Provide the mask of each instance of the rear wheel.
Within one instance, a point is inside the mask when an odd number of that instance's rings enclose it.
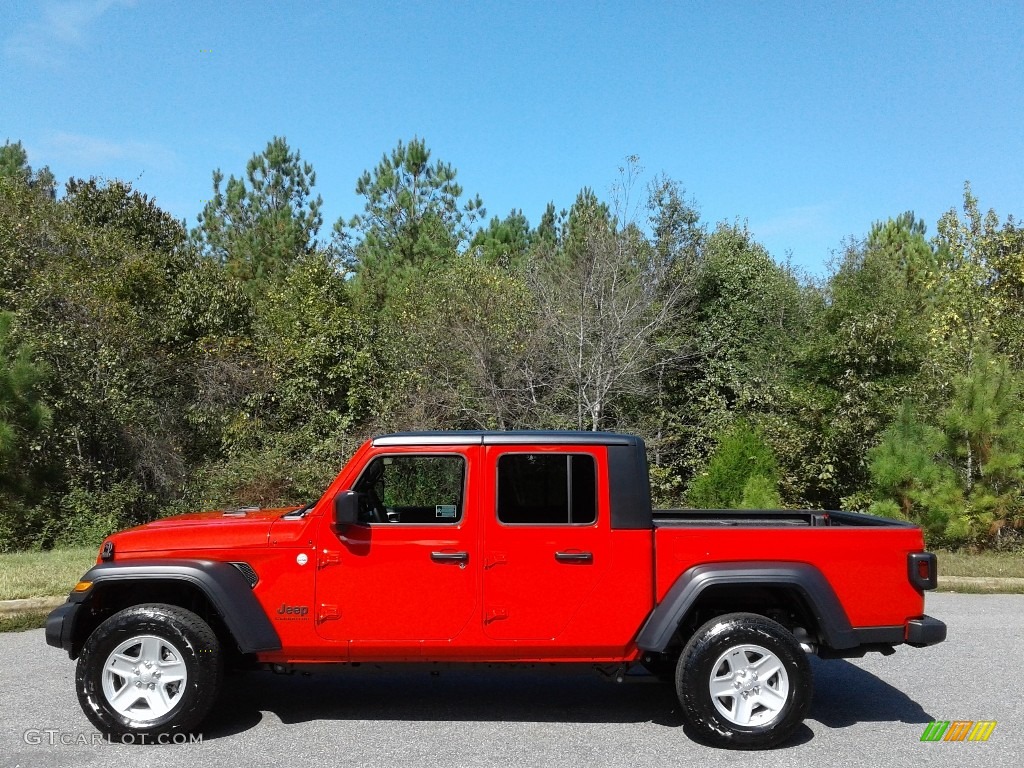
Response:
[[[78,661],[76,683],[80,703],[87,717],[101,732],[115,736],[186,732],[195,728],[210,709],[219,691],[223,666],[219,644],[213,631],[198,615],[179,607],[163,604],[131,606],[105,620],[88,638]]]
[[[770,748],[787,739],[802,722],[810,706],[812,681],[810,665],[796,638],[777,622],[755,614],[735,613],[717,617],[699,628],[684,649],[676,669],[676,685],[685,720],[701,738],[717,746],[745,749]]]

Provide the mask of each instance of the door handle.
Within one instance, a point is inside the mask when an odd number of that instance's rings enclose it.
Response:
[[[555,551],[555,559],[560,562],[573,563],[584,563],[589,564],[593,563],[593,554],[590,552],[569,552]]]
[[[430,556],[434,562],[443,563],[455,563],[464,564],[469,561],[469,552],[455,552],[433,551]]]

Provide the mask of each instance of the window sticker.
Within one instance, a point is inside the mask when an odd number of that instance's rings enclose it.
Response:
[[[436,505],[436,518],[453,519],[457,517],[457,509],[456,505],[444,504]]]

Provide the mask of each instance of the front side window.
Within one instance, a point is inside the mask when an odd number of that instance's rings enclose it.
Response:
[[[367,523],[451,524],[459,521],[462,515],[465,472],[465,459],[461,456],[406,456],[379,456],[370,463],[357,482],[353,490],[361,494],[359,521]]]
[[[593,456],[581,454],[542,453],[538,454],[505,454],[498,459],[498,495],[497,514],[500,522],[511,524],[590,524],[595,522],[597,513],[596,465]]]

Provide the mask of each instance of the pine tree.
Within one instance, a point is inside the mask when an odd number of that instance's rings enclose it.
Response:
[[[340,218],[334,228],[336,246],[344,253],[345,266],[356,275],[371,296],[380,304],[390,291],[410,281],[420,269],[445,261],[456,253],[469,239],[470,225],[486,213],[478,195],[461,204],[463,189],[456,181],[457,171],[453,166],[440,160],[431,162],[431,152],[424,141],[415,137],[407,144],[401,142],[388,154],[384,154],[374,171],[366,170],[358,180],[355,192],[365,198],[364,211],[346,222]]]
[[[315,250],[317,237],[322,221],[320,196],[311,197],[316,178],[312,165],[303,162],[298,151],[292,151],[284,137],[274,137],[262,153],[253,155],[247,165],[245,179],[230,177],[222,191],[223,174],[219,169],[213,173],[213,198],[207,202],[199,216],[199,226],[192,231],[193,239],[205,253],[224,264],[239,277],[251,284],[283,279],[294,262]]]

